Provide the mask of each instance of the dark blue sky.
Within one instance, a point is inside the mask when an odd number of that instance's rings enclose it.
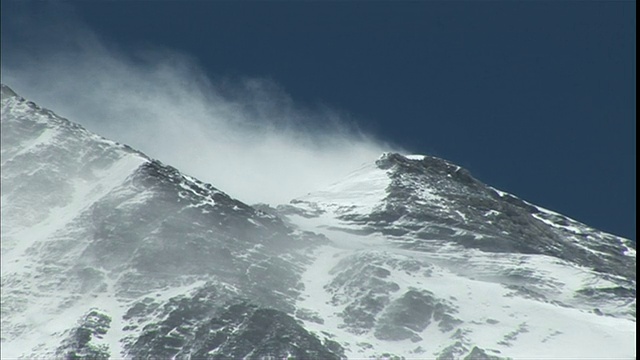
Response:
[[[486,183],[609,232],[635,239],[636,188],[635,126],[635,1],[580,2],[513,1],[469,2],[305,2],[243,3],[195,1],[137,2],[84,2],[67,3],[101,36],[125,48],[153,45],[178,50],[194,56],[212,77],[221,76],[266,77],[281,85],[297,102],[313,106],[323,104],[349,112],[364,129],[416,153],[434,154],[468,168],[475,176]],[[15,3],[2,1],[2,20],[9,16]],[[3,31],[2,42],[15,40]],[[44,11],[35,6],[28,11]]]

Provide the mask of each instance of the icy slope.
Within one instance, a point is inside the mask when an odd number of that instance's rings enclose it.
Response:
[[[316,261],[303,276],[306,291],[298,303],[300,317],[310,329],[335,339],[343,345],[348,356],[358,358],[387,354],[409,358],[443,358],[486,355],[520,358],[627,358],[635,356],[635,246],[631,241],[601,232],[563,216],[527,203],[511,195],[493,189],[472,178],[465,170],[437,158],[385,154],[374,164],[368,164],[327,189],[306,195],[275,211],[302,229],[324,233],[332,243],[319,250]]]

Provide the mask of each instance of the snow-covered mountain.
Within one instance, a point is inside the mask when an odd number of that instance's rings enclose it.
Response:
[[[506,358],[629,358],[635,356],[635,242],[610,235],[482,184],[461,168],[438,158],[387,153],[331,186],[274,208],[266,205],[249,206],[216,189],[124,145],[103,138],[24,99],[2,85],[2,290],[2,358],[173,358],[190,359],[265,358],[396,358],[481,359]]]
[[[91,358],[119,357],[136,358],[183,356],[222,358],[266,355],[331,358],[337,355],[299,325],[291,315],[301,291],[300,275],[311,259],[305,252],[327,239],[290,229],[279,219],[252,208],[215,189],[125,146],[102,138],[15,95],[7,88],[2,88],[2,358],[70,357]]]
[[[300,304],[325,322],[306,320],[307,328],[320,332],[331,332],[344,341],[347,354],[354,357],[368,357],[383,351],[408,358],[458,358],[468,354],[520,358],[626,358],[635,356],[635,243],[594,229],[561,215],[525,202],[513,196],[482,184],[463,169],[438,158],[385,154],[374,164],[368,164],[325,190],[309,194],[274,210],[298,226],[326,235],[333,242],[318,249],[315,263],[302,278],[311,293]]]

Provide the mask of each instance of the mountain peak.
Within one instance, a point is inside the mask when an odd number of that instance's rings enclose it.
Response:
[[[377,166],[382,169],[389,169],[396,165],[403,171],[421,171],[428,170],[433,173],[438,173],[442,175],[446,175],[463,174],[468,177],[471,177],[468,171],[460,166],[459,166],[441,158],[427,155],[417,155],[419,154],[404,155],[397,153],[384,153],[376,162]]]
[[[466,169],[439,158],[425,155],[402,155],[398,153],[385,153],[372,165],[365,165],[342,180],[324,189],[294,200],[293,205],[307,211],[307,215],[320,214],[333,217],[352,227],[367,233],[379,233],[383,235],[419,238],[411,247],[421,248],[431,241],[453,243],[466,247],[494,253],[544,254],[596,269],[602,269],[635,280],[635,269],[629,265],[635,261],[635,256],[619,255],[630,253],[628,240],[598,231],[567,217],[529,203],[515,196],[495,189],[474,178]]]

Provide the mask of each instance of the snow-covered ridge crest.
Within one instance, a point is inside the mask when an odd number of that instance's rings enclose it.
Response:
[[[201,357],[218,353],[230,357],[294,355],[305,358],[311,350],[325,358],[338,358],[290,318],[292,298],[297,297],[297,270],[308,260],[306,256],[286,252],[309,246],[313,234],[295,234],[277,218],[256,210],[216,189],[126,146],[101,137],[3,88],[2,111],[2,358],[123,357],[167,357],[166,346],[180,342],[193,344],[174,351],[173,355]],[[246,328],[260,320],[283,330],[278,336],[299,336],[301,346],[287,344],[265,333],[263,349],[233,345],[245,342]],[[197,336],[208,323],[225,324],[225,344],[211,345]],[[176,316],[186,320],[177,333],[174,322]],[[207,298],[205,308],[199,303]]]
[[[635,267],[630,266],[635,259],[635,243],[627,239],[599,231],[577,221],[522,200],[517,197],[484,184],[472,176],[466,169],[442,159],[426,155],[414,155],[406,156],[395,153],[385,153],[373,164],[366,164],[343,179],[324,189],[298,198],[291,202],[296,212],[305,211],[308,217],[314,214],[329,214],[342,221],[358,224],[361,231],[397,235],[412,234],[420,239],[449,238],[463,246],[496,252],[540,253],[572,261],[579,265],[599,269],[606,269],[624,277],[635,280]]]

